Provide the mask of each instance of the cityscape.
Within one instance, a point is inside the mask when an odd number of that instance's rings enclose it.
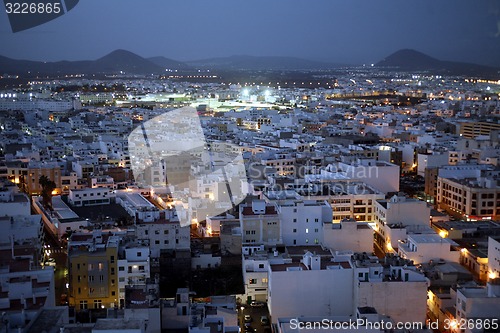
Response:
[[[385,333],[500,333],[500,94],[499,3],[485,1],[474,15],[468,2],[458,1],[453,13],[442,18],[444,23],[468,16],[492,30],[485,38],[480,24],[465,32],[477,46],[472,52],[441,51],[429,32],[429,49],[414,42],[418,50],[399,40],[390,41],[395,49],[375,48],[371,56],[335,57],[331,47],[308,49],[306,53],[278,52],[282,45],[272,48],[265,37],[240,44],[243,39],[210,49],[197,58],[188,52],[195,38],[177,42],[179,58],[136,45],[137,38],[124,45],[121,35],[113,41],[92,32],[92,27],[74,27],[96,3],[72,3],[62,16],[37,28],[38,22],[9,27],[1,25],[0,76],[0,332],[53,333],[227,333],[356,332]],[[80,46],[98,54],[80,57],[77,40],[63,40],[74,29],[88,29],[96,44]],[[414,9],[411,0],[399,9],[419,11],[424,21],[434,22],[436,10]],[[268,12],[292,15],[293,9],[283,9],[272,2]],[[215,0],[211,11],[221,14],[227,1]],[[463,31],[441,43],[460,43]],[[313,9],[333,10],[335,5],[314,4]],[[39,36],[32,46],[24,44],[26,37]],[[46,43],[48,48],[37,52],[37,43]],[[258,51],[241,55],[249,45]],[[304,7],[304,2],[294,0],[291,6]],[[353,31],[349,38],[365,38]],[[368,20],[371,11],[359,10]],[[219,28],[206,26],[209,35]],[[178,26],[178,34],[191,35]],[[340,12],[351,7],[337,4]],[[184,5],[171,4],[180,11]]]

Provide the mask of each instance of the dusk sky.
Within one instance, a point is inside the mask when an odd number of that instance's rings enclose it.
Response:
[[[5,12],[0,13],[0,54],[12,58],[49,61],[64,60],[87,60],[96,59],[116,49],[126,49],[144,57],[163,56],[178,60],[191,60],[233,55],[256,55],[289,56],[347,64],[373,63],[400,49],[412,48],[442,60],[453,60],[500,66],[500,0],[387,0],[383,1],[365,0],[255,0],[251,1],[231,0],[82,0],[75,8],[56,20],[22,32],[12,33]]]

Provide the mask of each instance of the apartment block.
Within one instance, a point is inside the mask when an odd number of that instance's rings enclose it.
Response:
[[[254,200],[249,204],[241,204],[239,213],[240,225],[242,232],[242,244],[255,244],[274,245],[282,243],[280,225],[280,216],[274,204],[267,204],[262,200]]]
[[[120,237],[115,235],[103,234],[97,230],[92,233],[74,233],[69,240],[68,245],[68,266],[69,272],[68,279],[70,287],[69,292],[69,305],[75,307],[76,311],[89,309],[112,308],[119,305],[118,257],[118,250],[120,241]]]

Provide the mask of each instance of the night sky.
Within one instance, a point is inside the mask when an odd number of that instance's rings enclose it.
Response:
[[[126,49],[144,57],[163,56],[178,60],[191,60],[233,55],[256,55],[289,56],[347,64],[373,63],[402,48],[412,48],[442,60],[465,61],[500,66],[500,0],[280,0],[85,0],[81,0],[79,4],[65,15],[55,20],[23,32],[12,33],[5,12],[0,13],[0,54],[12,58],[47,61],[96,59],[116,49]]]

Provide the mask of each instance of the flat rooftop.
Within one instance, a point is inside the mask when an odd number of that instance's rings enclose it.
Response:
[[[442,237],[436,234],[409,234],[408,237],[409,238],[413,239],[416,243],[441,243],[445,242],[446,243],[453,244],[454,242],[448,239]],[[456,242],[455,245],[457,245]]]
[[[94,327],[93,331],[100,330],[111,330],[115,331],[120,330],[137,329],[141,329],[143,323],[139,320],[134,320],[114,319],[98,319]]]
[[[322,256],[332,256],[331,252],[327,249],[323,249],[320,245],[313,245],[309,246],[290,246],[286,247],[287,251],[290,256],[302,256],[307,252],[308,252]]]
[[[25,332],[30,333],[51,332],[56,327],[58,323],[64,315],[64,313],[68,311],[68,307],[58,307],[51,309],[42,309],[40,313],[29,327]]]

